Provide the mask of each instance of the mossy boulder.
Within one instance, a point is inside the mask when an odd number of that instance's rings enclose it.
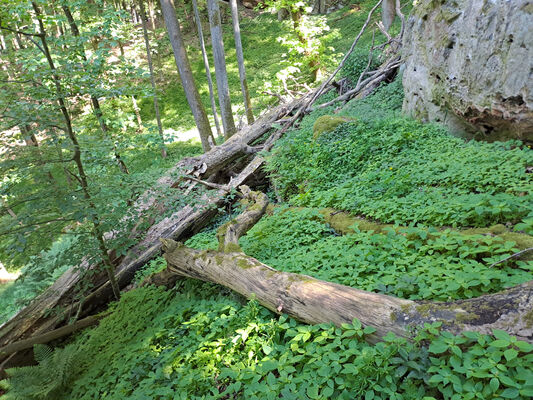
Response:
[[[332,131],[338,126],[344,123],[351,122],[356,122],[356,119],[354,118],[332,115],[325,115],[318,118],[315,122],[313,126],[313,139],[315,140],[319,138],[323,133]]]

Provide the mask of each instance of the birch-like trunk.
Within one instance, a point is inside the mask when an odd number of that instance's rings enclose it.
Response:
[[[188,103],[193,114],[200,136],[204,152],[208,152],[211,148],[209,138],[212,134],[211,128],[208,120],[207,115],[195,83],[184,43],[182,38],[181,31],[176,15],[176,11],[171,0],[160,0],[160,2],[167,30],[173,50],[175,60],[179,73]]]
[[[239,19],[238,9],[236,0],[230,0],[233,27],[236,51],[242,95],[243,95],[244,105],[247,118],[248,124],[253,124],[254,119],[251,102],[248,87],[246,76],[244,61],[243,51],[241,39]]]
[[[207,0],[208,11],[214,60],[217,87],[225,139],[229,139],[236,131],[235,123],[233,118],[226,65],[222,34],[220,11],[217,0]]]
[[[161,154],[164,159],[167,155],[167,150],[165,145],[162,125],[157,95],[157,91],[154,74],[152,58],[147,26],[147,17],[144,6],[143,0],[139,0],[140,17],[142,25],[147,57],[148,67],[149,65],[150,79],[153,93],[153,97],[154,107],[158,129],[161,141]]]
[[[205,46],[205,43],[201,21],[196,0],[192,0],[193,7],[200,45],[202,53],[204,65],[206,72],[206,77],[208,82],[208,86],[209,92],[212,111],[216,128],[217,134],[220,138],[222,135],[222,133],[218,116],[212,79],[210,69],[209,63]]]

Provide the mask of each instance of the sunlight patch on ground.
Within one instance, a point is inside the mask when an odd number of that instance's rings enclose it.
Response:
[[[184,131],[180,131],[172,128],[164,129],[165,142],[187,141],[189,140],[198,141],[200,140],[199,135],[198,129],[194,128]]]
[[[9,282],[13,281],[17,279],[19,275],[19,273],[10,273],[5,269],[4,265],[0,262],[0,284]]]

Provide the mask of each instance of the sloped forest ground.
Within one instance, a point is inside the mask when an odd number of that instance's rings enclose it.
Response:
[[[239,241],[244,252],[279,270],[302,273],[333,282],[408,299],[446,300],[471,298],[498,291],[532,279],[533,253],[499,262],[522,250],[533,247],[532,175],[528,169],[533,163],[533,152],[520,142],[482,143],[451,137],[442,127],[422,124],[401,116],[402,89],[400,76],[364,100],[352,100],[338,114],[352,119],[337,126],[330,124],[335,105],[312,113],[277,142],[266,163],[270,184],[266,190],[274,207]],[[165,267],[164,259],[156,258],[135,276],[136,287],[123,295],[97,327],[84,331],[52,351],[45,346],[36,346],[37,366],[18,369],[4,385],[13,388],[4,397],[67,399],[461,399],[530,398],[533,394],[533,346],[495,330],[491,336],[470,332],[454,335],[441,331],[438,323],[419,328],[411,342],[391,334],[373,346],[364,341],[374,330],[355,321],[340,327],[325,324],[310,326],[266,310],[254,300],[249,301],[220,286],[182,278],[173,289],[141,285],[142,280]],[[230,212],[184,244],[199,249],[217,248],[216,229],[243,209],[237,202]],[[365,51],[355,54],[343,72],[345,76],[357,76],[367,62]]]
[[[101,103],[104,114],[114,117],[109,121],[110,126],[120,126],[124,131],[117,147],[130,171],[129,177],[117,176],[114,164],[101,160],[89,171],[91,179],[107,182],[102,188],[102,196],[113,199],[109,210],[102,210],[102,218],[112,230],[128,212],[127,197],[152,185],[167,170],[181,159],[201,154],[197,131],[177,73],[171,48],[163,26],[154,31],[158,39],[153,41],[161,115],[169,156],[166,160],[157,157],[159,142],[152,97],[148,95],[137,100],[145,130],[139,133],[130,96],[118,96]],[[0,283],[0,325],[6,321],[48,287],[69,268],[79,264],[87,249],[86,238],[69,227],[69,234],[49,237],[34,235],[21,245],[14,234],[12,240],[2,240],[0,250],[13,265],[5,265],[11,272],[20,271],[21,279],[5,285]],[[277,39],[290,37],[290,23],[277,21],[276,16],[265,13],[241,21],[242,34],[250,92],[256,117],[279,100],[263,92],[266,88],[275,93],[281,89],[276,75],[290,64],[284,54],[286,50]],[[361,27],[374,1],[366,0],[359,6],[349,5],[328,15],[329,31],[324,32],[325,67],[333,67],[353,41],[354,29]],[[192,68],[205,108],[210,110],[207,80],[195,28],[190,19],[183,18],[183,27]],[[225,17],[224,41],[227,54],[229,85],[238,121],[245,111],[239,108],[240,91],[232,28],[228,21],[229,10],[222,6]],[[39,197],[39,191],[45,192],[41,185],[36,185],[42,171],[26,171],[25,175],[17,178],[17,186],[2,188],[16,197]],[[132,42],[125,45],[127,59],[146,64],[142,38],[133,37]],[[31,214],[42,205],[22,202],[15,210],[20,215]],[[88,128],[79,133],[83,145],[94,146],[95,133]],[[81,125],[90,126],[92,113],[79,115]],[[59,164],[51,166],[55,179],[61,179],[62,172]],[[364,68],[366,52],[355,60],[359,68]],[[145,91],[148,83],[146,79],[133,82]],[[96,153],[87,158],[94,160],[105,157]],[[192,135],[198,139],[184,142]],[[36,247],[47,249],[42,251],[34,251]],[[211,46],[206,49],[212,58]],[[0,218],[9,220],[7,213]],[[369,35],[363,39],[369,44]],[[38,254],[29,258],[25,254]],[[49,199],[44,194],[43,203]],[[169,214],[156,216],[161,219]],[[205,31],[207,21],[203,21]]]
[[[475,297],[531,280],[533,265],[531,258],[514,259],[492,266],[495,262],[532,245],[531,178],[525,167],[533,163],[533,153],[518,142],[492,143],[467,142],[450,136],[440,127],[421,124],[400,116],[402,89],[398,79],[365,100],[351,101],[340,114],[358,119],[312,137],[315,119],[332,112],[330,108],[312,114],[277,143],[268,160],[274,208],[239,242],[246,253],[280,270],[303,273],[334,282],[409,299],[445,300]],[[357,320],[338,328],[326,324],[311,326],[277,315],[218,286],[184,279],[171,291],[151,286],[137,288],[126,293],[97,328],[79,334],[70,344],[44,356],[40,367],[32,367],[33,382],[58,399],[195,399],[262,398],[313,399],[530,398],[533,388],[533,347],[497,330],[491,336],[468,332],[456,336],[440,331],[438,322],[419,331],[412,342],[389,335],[381,342],[371,346],[363,339],[373,331],[371,327],[362,328]],[[231,218],[231,214],[187,241],[186,245],[201,249],[216,248],[215,227]],[[164,267],[164,261],[159,257],[138,274],[136,282]],[[20,382],[29,387],[23,373]]]

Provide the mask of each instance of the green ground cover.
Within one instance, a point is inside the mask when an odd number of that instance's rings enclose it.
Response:
[[[313,125],[318,117],[332,114],[332,107],[310,114],[298,128],[285,135],[268,158],[268,169],[278,194],[286,201],[265,217],[239,242],[246,253],[280,270],[309,274],[322,279],[410,299],[445,300],[476,297],[532,279],[532,259],[512,259],[491,268],[492,264],[529,245],[533,226],[531,178],[525,167],[533,163],[533,152],[518,142],[485,144],[449,137],[442,128],[409,120],[400,115],[403,93],[398,79],[366,99],[351,102],[338,114],[355,119],[313,139]],[[99,326],[76,335],[65,347],[54,350],[38,349],[40,366],[10,371],[12,378],[1,385],[12,389],[2,398],[47,399],[321,399],[527,399],[533,396],[533,347],[499,330],[488,336],[466,331],[458,336],[440,331],[438,324],[422,327],[411,342],[389,335],[373,346],[363,340],[374,328],[361,326],[358,321],[337,328],[326,324],[311,326],[277,315],[218,286],[184,279],[171,291],[153,287],[140,287],[125,294]],[[341,235],[319,210],[326,207],[347,211],[363,220]],[[185,242],[189,246],[205,249],[216,247],[215,230],[221,221]],[[165,115],[166,123],[186,127],[193,120],[177,111]],[[137,274],[136,282],[166,266],[158,257]],[[368,54],[358,51],[343,74],[353,76]],[[280,30],[276,20],[266,15],[262,25],[242,29]],[[353,14],[336,22],[343,29],[352,28],[362,16]],[[185,106],[173,103],[167,110],[179,110]],[[44,279],[50,279],[56,269],[50,267]],[[16,287],[17,283],[6,288],[2,295]],[[142,114],[150,119],[145,103]],[[135,168],[146,168],[141,160]],[[260,47],[260,42],[244,45]],[[239,82],[232,81],[233,92]]]

